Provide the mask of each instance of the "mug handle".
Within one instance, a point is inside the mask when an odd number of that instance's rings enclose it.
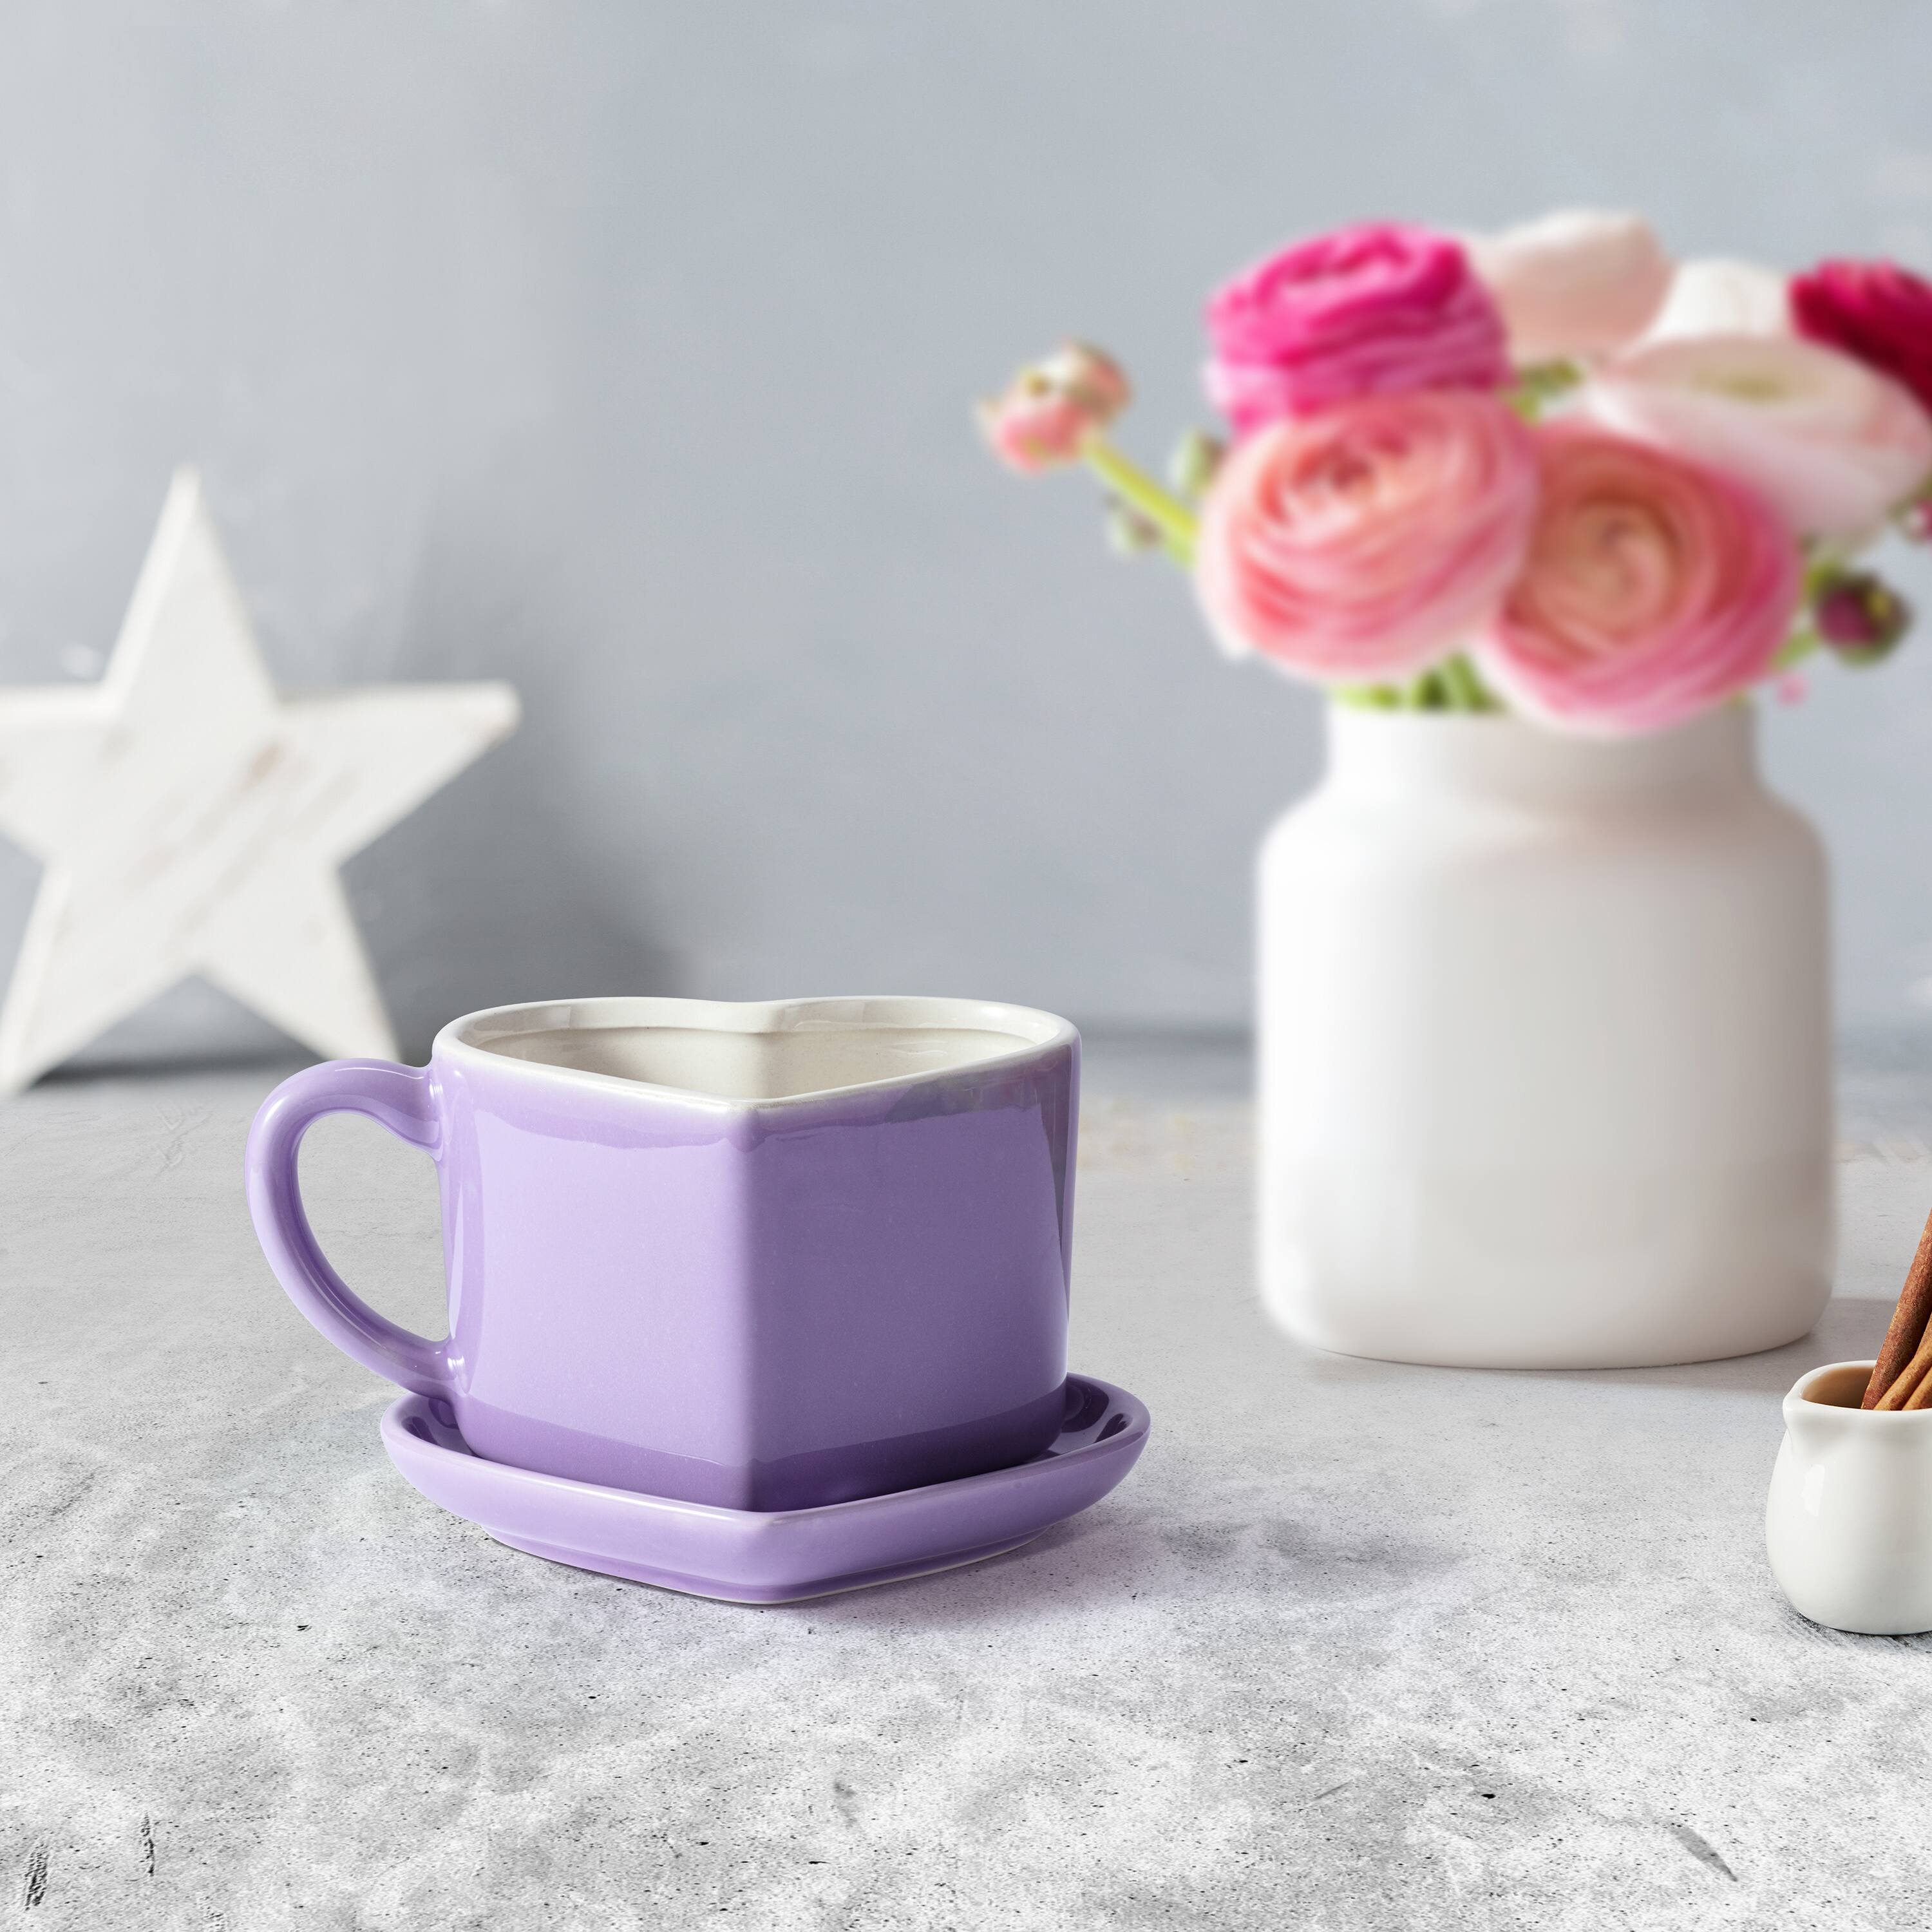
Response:
[[[402,1387],[426,1396],[448,1396],[453,1387],[446,1342],[434,1341],[398,1326],[370,1307],[347,1287],[322,1252],[308,1222],[299,1190],[297,1160],[301,1139],[313,1122],[326,1114],[347,1111],[370,1117],[404,1141],[437,1155],[442,1133],[429,1071],[379,1060],[340,1060],[306,1069],[281,1083],[262,1105],[250,1131],[245,1160],[247,1196],[257,1238],[274,1273],[291,1300],[313,1325],[352,1358]]]

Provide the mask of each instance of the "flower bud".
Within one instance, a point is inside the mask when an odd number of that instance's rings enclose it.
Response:
[[[1109,499],[1106,524],[1107,538],[1111,548],[1124,558],[1138,556],[1160,548],[1164,542],[1160,530],[1152,521],[1118,499]]]
[[[1817,593],[1813,605],[1813,622],[1820,638],[1841,662],[1856,667],[1874,664],[1888,656],[1904,637],[1912,622],[1912,609],[1898,594],[1871,572],[1842,572],[1828,580]]]
[[[1905,506],[1898,514],[1898,523],[1902,532],[1908,539],[1922,543],[1932,543],[1932,496],[1921,495]]]
[[[1196,502],[1204,496],[1226,455],[1227,445],[1221,440],[1198,429],[1189,431],[1176,446],[1168,464],[1168,481],[1177,493],[1186,500]]]
[[[977,411],[982,430],[994,452],[1012,468],[1024,474],[1034,474],[1078,461],[1086,437],[1106,428],[1130,401],[1130,391],[1124,374],[1106,354],[1086,345],[1070,342],[1045,360],[1024,368],[998,398],[980,401]]]

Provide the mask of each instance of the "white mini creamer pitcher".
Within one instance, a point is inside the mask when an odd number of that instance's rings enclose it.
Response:
[[[1828,1364],[1803,1376],[1783,1400],[1786,1432],[1772,1474],[1767,1509],[1767,1546],[1774,1576],[1794,1608],[1814,1622],[1851,1632],[1897,1635],[1932,1631],[1932,1409],[1882,1412],[1860,1407],[1873,1362]]]

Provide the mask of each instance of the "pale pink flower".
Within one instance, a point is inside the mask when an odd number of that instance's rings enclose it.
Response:
[[[977,406],[978,418],[987,442],[1003,460],[1021,473],[1034,474],[1078,461],[1087,436],[1106,429],[1131,399],[1124,372],[1103,352],[1086,344],[1069,342],[1047,358],[1022,370],[998,398],[982,400]]]
[[[1788,337],[1794,332],[1786,278],[1777,271],[1739,260],[1712,258],[1690,260],[1677,267],[1662,306],[1645,332],[1646,341],[1717,336]]]
[[[1215,293],[1206,314],[1214,352],[1205,376],[1209,396],[1241,434],[1286,416],[1305,416],[1359,396],[1430,389],[1496,388],[1509,377],[1502,321],[1457,242],[1424,227],[1371,223],[1336,231],[1292,246],[1242,273]]]
[[[1528,430],[1496,398],[1464,392],[1443,391],[1345,401],[1316,416],[1282,419],[1238,443],[1218,472],[1202,508],[1196,550],[1196,587],[1211,631],[1230,654],[1258,653],[1292,675],[1323,682],[1372,682],[1410,676],[1454,652],[1466,632],[1490,615],[1520,566],[1535,509],[1536,463]]]
[[[1490,236],[1462,238],[1471,264],[1496,304],[1507,328],[1510,356],[1518,365],[1601,355],[1624,346],[1642,333],[1662,303],[1672,278],[1672,264],[1651,226],[1638,215],[1564,210]]]
[[[1668,448],[1736,477],[1771,501],[1796,534],[1852,545],[1870,538],[1888,512],[1932,475],[1932,419],[1901,385],[1833,350],[1793,339],[1734,336],[1647,344],[1600,369],[1580,394],[1580,407],[1604,426]]]
[[[1534,432],[1542,491],[1529,552],[1522,574],[1476,647],[1481,674],[1516,709],[1551,726],[1582,734],[1621,735],[1669,728],[1765,677],[1787,634],[1801,586],[1798,550],[1773,509],[1743,485],[1662,450],[1604,433],[1582,422],[1557,421]]]

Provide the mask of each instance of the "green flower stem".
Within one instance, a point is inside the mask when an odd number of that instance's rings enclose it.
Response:
[[[1466,656],[1459,652],[1445,662],[1439,670],[1447,688],[1451,710],[1478,713],[1494,711],[1496,704]]]
[[[1533,422],[1540,418],[1548,404],[1579,386],[1583,380],[1583,370],[1575,362],[1559,360],[1532,365],[1519,371],[1514,385],[1504,394],[1504,400],[1523,419]]]
[[[1328,687],[1328,695],[1336,702],[1355,709],[1386,710],[1401,709],[1403,706],[1402,693],[1396,688],[1385,685],[1336,685]]]
[[[1437,711],[1454,708],[1451,692],[1439,668],[1423,671],[1402,692],[1404,708],[1425,711]]]
[[[1467,657],[1460,653],[1405,685],[1334,685],[1328,687],[1328,694],[1336,703],[1358,710],[1449,711],[1493,715],[1505,709],[1485,685]]]
[[[1158,529],[1169,556],[1183,568],[1192,568],[1197,526],[1196,515],[1098,433],[1090,434],[1082,445],[1082,454],[1088,466],[1110,493]]]
[[[1786,672],[1820,649],[1823,640],[1817,632],[1808,626],[1794,633],[1772,659],[1769,669],[1773,674]]]

